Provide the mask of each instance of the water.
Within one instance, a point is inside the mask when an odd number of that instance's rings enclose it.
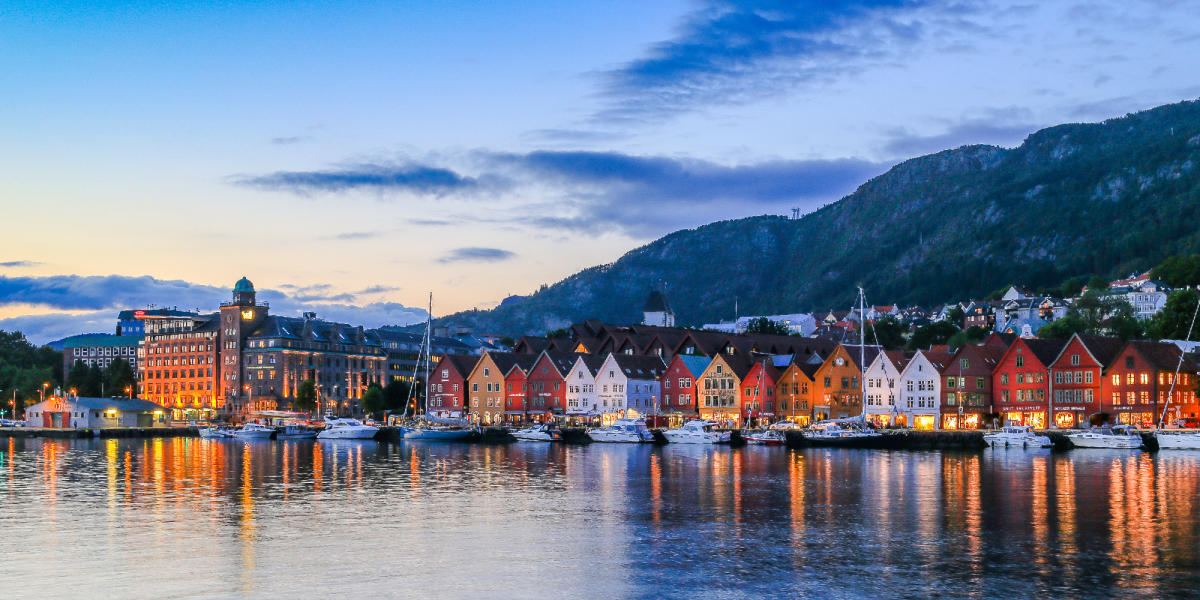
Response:
[[[1189,597],[1200,593],[1200,453],[993,450],[971,453],[664,446],[521,444],[494,446],[445,443],[279,442],[186,439],[52,440],[0,438],[0,588],[6,597],[307,597],[490,598],[987,597],[994,598]]]

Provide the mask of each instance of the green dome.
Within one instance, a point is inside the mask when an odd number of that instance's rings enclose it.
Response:
[[[235,293],[242,292],[254,292],[254,286],[246,277],[242,277],[241,279],[237,281],[233,290]]]

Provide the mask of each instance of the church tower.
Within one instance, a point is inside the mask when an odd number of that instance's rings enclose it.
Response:
[[[665,294],[656,290],[651,292],[643,309],[643,313],[644,317],[643,324],[650,326],[675,327],[675,320],[674,315],[669,306]]]

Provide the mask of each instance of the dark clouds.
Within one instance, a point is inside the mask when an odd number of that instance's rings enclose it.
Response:
[[[10,261],[0,262],[0,267],[7,268],[22,268],[38,266],[42,264],[40,262],[24,260],[18,260],[14,261]]]
[[[124,309],[145,307],[151,305],[209,312],[231,297],[232,281],[228,288],[199,284],[178,280],[162,280],[151,277],[54,275],[42,277],[0,277],[0,305],[29,304],[49,309],[53,314],[33,315],[0,320],[1,330],[21,330],[33,341],[40,343],[82,332],[107,332],[114,330],[117,312]],[[273,314],[295,316],[304,311],[316,311],[321,318],[372,327],[390,324],[406,324],[422,321],[427,317],[424,310],[392,302],[357,303],[357,294],[339,292],[328,284],[297,286],[284,284],[286,290],[258,289],[258,300],[270,302]],[[378,293],[396,288],[379,285],[362,290],[361,294]]]
[[[262,189],[287,191],[300,193],[341,191],[349,189],[372,189],[403,190],[420,195],[442,195],[458,191],[470,190],[482,185],[479,180],[461,175],[448,169],[408,163],[404,164],[359,164],[340,169],[317,171],[283,171],[257,176],[240,176],[233,179],[234,183]]]
[[[509,259],[516,256],[513,252],[497,248],[477,247],[464,247],[451,250],[438,260],[439,263],[474,262],[497,262]]]

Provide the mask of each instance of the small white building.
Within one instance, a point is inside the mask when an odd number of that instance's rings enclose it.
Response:
[[[910,359],[901,351],[886,351],[878,354],[870,364],[864,376],[864,388],[865,394],[863,406],[864,415],[867,420],[881,426],[895,425],[899,414],[896,408],[900,375]]]
[[[113,398],[63,398],[55,396],[27,408],[25,412],[26,427],[82,429],[129,428],[155,428],[168,427],[166,413],[162,407],[152,402],[139,399]]]
[[[925,430],[938,429],[940,420],[941,372],[953,357],[947,352],[922,350],[916,353],[908,362],[900,374],[898,385],[898,397],[899,407],[897,411],[909,427]]]

